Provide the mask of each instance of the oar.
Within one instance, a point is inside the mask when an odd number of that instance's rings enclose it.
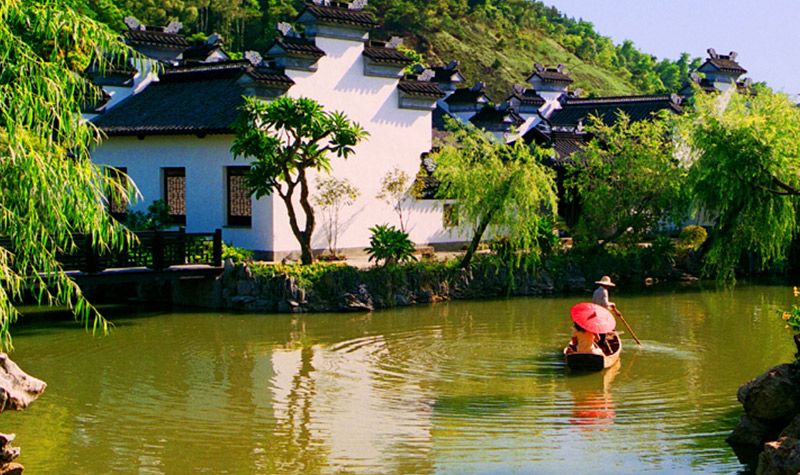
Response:
[[[621,320],[625,326],[639,346],[643,346],[641,342],[637,337],[623,316],[616,308],[617,307],[611,307],[614,312]]]

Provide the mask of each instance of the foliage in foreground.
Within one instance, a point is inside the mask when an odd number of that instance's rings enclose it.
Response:
[[[347,159],[353,152],[353,147],[369,135],[359,124],[351,121],[341,112],[323,111],[322,106],[312,99],[282,96],[272,101],[266,102],[257,98],[247,97],[235,126],[235,138],[231,150],[236,157],[253,158],[250,169],[246,175],[249,189],[258,198],[276,193],[284,203],[288,213],[290,227],[300,246],[302,263],[309,264],[314,260],[311,244],[312,236],[316,226],[315,212],[310,199],[311,189],[308,175],[313,172],[331,172],[331,155]],[[294,202],[299,202],[299,210]]]
[[[575,231],[576,241],[580,244],[623,242],[636,243],[663,224],[678,224],[689,214],[690,198],[685,184],[687,171],[675,157],[675,148],[671,135],[674,124],[673,118],[667,116],[633,122],[623,114],[615,124],[607,125],[594,117],[588,130],[596,137],[577,155],[574,163],[569,168],[570,176],[566,184],[570,193],[578,197],[581,203],[581,215]]]
[[[331,176],[316,179],[317,194],[314,195],[312,199],[315,205],[321,208],[322,213],[324,220],[323,227],[325,231],[328,242],[328,249],[332,258],[336,258],[338,253],[338,235],[341,228],[339,220],[340,210],[345,207],[353,205],[360,194],[360,190],[347,179],[341,179]]]
[[[449,125],[455,130],[432,158],[436,164],[434,175],[441,184],[437,193],[438,198],[453,201],[451,227],[464,226],[472,229],[471,242],[461,262],[462,267],[467,267],[487,231],[495,235],[506,235],[516,249],[530,250],[530,256],[537,256],[539,249],[539,221],[542,216],[555,215],[557,198],[553,171],[539,162],[551,152],[536,146],[530,148],[520,139],[512,145],[501,143],[488,133],[482,131],[471,125],[463,125],[451,121]]]
[[[720,96],[696,94],[697,110],[684,118],[682,131],[689,153],[687,157],[692,195],[702,208],[711,212],[714,222],[705,253],[706,273],[724,279],[731,279],[741,258],[749,252],[758,258],[759,270],[786,259],[792,241],[800,231],[798,216],[800,209],[800,110],[786,95],[759,88],[757,96],[745,96],[732,91]]]
[[[80,75],[92,62],[103,72],[108,66],[106,59],[99,51],[125,58],[129,52],[107,28],[74,12],[69,1],[6,0],[0,4],[0,235],[11,244],[0,249],[0,346],[10,348],[9,324],[19,316],[13,302],[18,301],[29,291],[40,304],[68,305],[78,320],[94,330],[106,331],[108,323],[87,301],[76,284],[68,278],[55,257],[57,252],[69,252],[75,248],[71,233],[88,233],[99,250],[120,246],[133,239],[105,210],[105,198],[112,191],[119,196],[129,196],[129,192],[89,160],[89,148],[98,141],[94,129],[80,119],[80,101],[98,94]]]
[[[414,244],[410,241],[408,233],[403,232],[390,225],[378,225],[371,228],[370,247],[365,249],[369,256],[369,262],[374,260],[377,264],[383,261],[383,266],[391,266],[417,259],[412,255],[415,249]]]

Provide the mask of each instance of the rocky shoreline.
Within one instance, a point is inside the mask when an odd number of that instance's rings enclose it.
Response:
[[[741,386],[737,392],[737,399],[743,406],[745,412],[740,418],[731,435],[726,439],[743,462],[753,465],[757,464],[756,473],[760,475],[773,474],[800,474],[800,365],[794,363],[775,366],[766,372]],[[800,353],[800,339],[797,334],[794,340]]]
[[[375,310],[448,300],[475,299],[508,296],[524,296],[541,295],[559,292],[584,292],[587,288],[586,278],[577,274],[553,276],[544,271],[530,272],[520,269],[512,269],[492,263],[483,263],[464,269],[444,266],[434,269],[419,267],[408,269],[372,268],[361,270],[345,266],[334,268],[310,282],[285,274],[271,276],[259,275],[247,265],[226,262],[222,276],[212,282],[182,282],[172,289],[172,300],[174,304],[258,312],[366,312]]]

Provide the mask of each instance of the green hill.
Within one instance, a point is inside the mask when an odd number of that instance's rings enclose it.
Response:
[[[457,59],[461,64],[461,70],[470,85],[477,81],[485,82],[487,94],[494,102],[501,102],[509,95],[513,84],[524,84],[536,61],[550,67],[563,63],[573,80],[572,90],[579,88],[586,93],[598,95],[623,95],[644,92],[618,74],[582,60],[550,36],[523,29],[513,37],[492,26],[464,20],[458,20],[459,32],[442,31],[426,32],[421,35],[420,45],[424,45],[424,56],[429,63],[446,63]]]

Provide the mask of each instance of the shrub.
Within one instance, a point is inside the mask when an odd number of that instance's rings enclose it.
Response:
[[[170,227],[172,224],[170,214],[170,207],[165,200],[157,200],[147,207],[147,213],[140,211],[128,211],[124,221],[127,228],[133,231],[160,231]]]
[[[692,225],[684,227],[679,236],[678,240],[681,248],[687,250],[696,250],[704,243],[707,238],[707,231],[702,226]]]
[[[224,260],[229,259],[235,263],[247,262],[251,261],[253,255],[253,251],[249,250],[226,245],[227,244],[223,244],[222,249],[222,259]]]
[[[375,260],[377,265],[382,260],[384,266],[396,265],[408,261],[417,259],[413,256],[414,246],[410,240],[408,234],[397,229],[393,226],[383,225],[378,225],[369,229],[372,233],[370,240],[370,247],[365,249],[369,256],[369,261]]]

